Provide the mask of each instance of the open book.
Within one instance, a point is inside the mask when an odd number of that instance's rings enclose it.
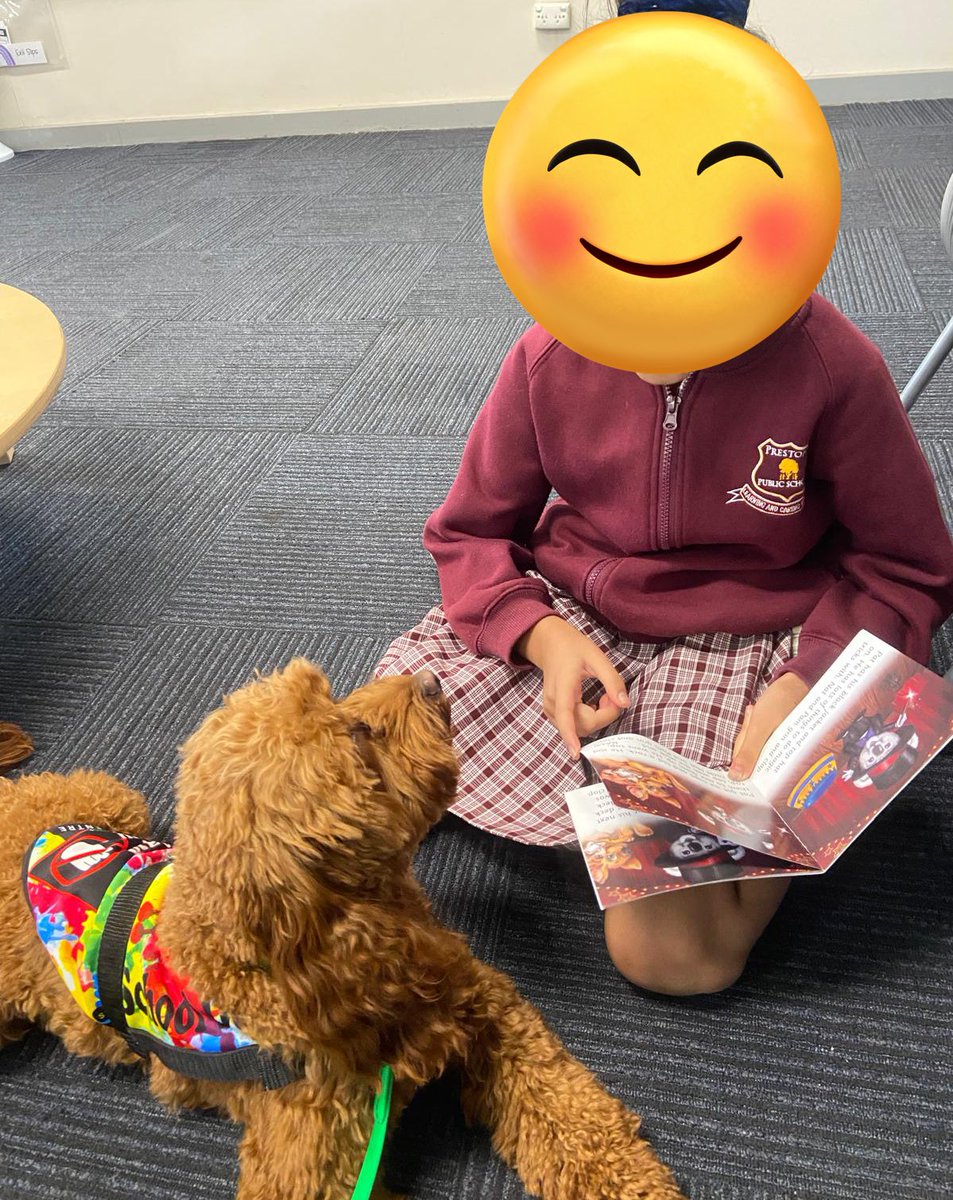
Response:
[[[601,909],[665,891],[726,880],[825,872],[883,809],[953,737],[953,685],[865,631],[859,634],[769,739],[749,780],[733,782],[724,771],[706,768],[637,734],[612,736],[584,745],[582,752],[602,782],[568,793],[567,802]]]

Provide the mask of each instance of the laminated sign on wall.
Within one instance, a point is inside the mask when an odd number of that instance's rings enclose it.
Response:
[[[50,0],[0,0],[0,69],[7,68],[27,69],[32,68],[59,69],[67,65],[58,34]]]

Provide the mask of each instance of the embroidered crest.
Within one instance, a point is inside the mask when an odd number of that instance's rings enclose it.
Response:
[[[802,511],[804,506],[806,457],[807,446],[788,442],[778,442],[767,438],[759,444],[757,461],[747,481],[740,487],[729,490],[727,504],[743,502],[759,512],[780,516],[793,515]]]

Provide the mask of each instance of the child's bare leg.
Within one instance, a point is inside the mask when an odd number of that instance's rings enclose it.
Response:
[[[604,924],[607,948],[615,965],[628,980],[648,990],[677,996],[716,992],[729,987],[742,973],[750,951],[780,905],[790,880],[774,878],[720,883],[654,896],[607,909]]]

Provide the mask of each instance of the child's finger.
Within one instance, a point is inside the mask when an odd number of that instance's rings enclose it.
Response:
[[[582,736],[586,736],[603,729],[615,722],[621,715],[623,710],[603,696],[598,709],[594,709],[586,704],[577,704],[575,708],[575,724],[577,732]]]
[[[567,748],[574,759],[579,757],[581,746],[577,732],[573,699],[568,695],[555,697],[550,718]]]
[[[733,748],[733,760],[738,754],[744,742],[746,733],[750,720],[752,705],[749,704],[745,710],[742,723],[735,740]]]
[[[743,725],[739,745],[736,750],[729,771],[729,777],[738,781],[749,777],[768,738],[780,721],[771,707],[754,705],[749,711],[751,715]]]
[[[601,682],[612,702],[623,707],[629,707],[629,697],[627,688],[621,676],[604,654],[594,647],[596,653],[586,665],[588,670]]]
[[[752,754],[753,742],[751,731],[751,718],[752,706],[749,706],[745,714],[742,725],[735,742],[732,758],[728,772],[730,778],[736,780],[747,778],[751,771],[756,760],[757,754]]]

